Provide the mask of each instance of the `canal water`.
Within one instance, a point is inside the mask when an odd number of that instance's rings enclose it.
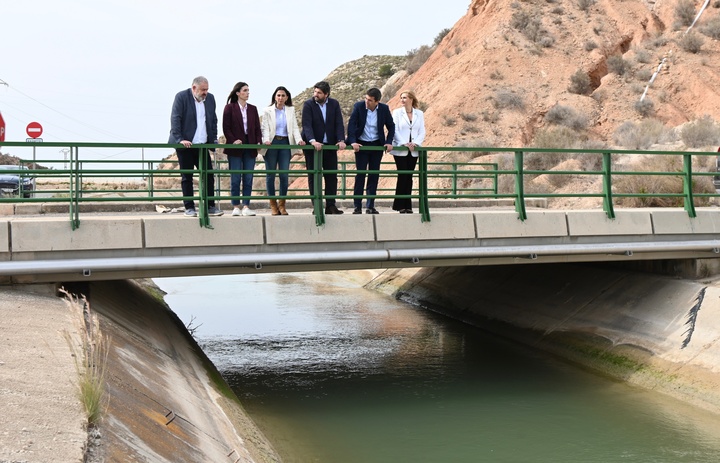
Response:
[[[368,290],[334,273],[274,274],[155,279],[158,286],[168,293],[165,301],[192,330],[197,340],[240,398],[243,405],[286,462],[358,463],[409,462],[716,462],[720,461],[720,421],[718,417],[667,397],[606,378],[483,331]]]

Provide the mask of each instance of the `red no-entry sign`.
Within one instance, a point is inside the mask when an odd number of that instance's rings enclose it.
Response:
[[[43,131],[43,129],[40,123],[36,122],[32,122],[27,125],[26,131],[27,135],[32,138],[38,138],[42,135]]]
[[[3,118],[1,112],[0,115],[0,142],[4,141],[5,139],[5,135],[6,127],[5,122]]]

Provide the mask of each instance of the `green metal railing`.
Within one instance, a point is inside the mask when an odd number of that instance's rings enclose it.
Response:
[[[520,220],[527,220],[526,200],[537,198],[599,198],[608,217],[614,219],[614,203],[623,198],[663,198],[680,201],[690,217],[695,217],[696,202],[718,197],[717,191],[701,191],[696,180],[711,177],[717,181],[716,152],[597,150],[570,150],[526,148],[440,147],[423,147],[415,172],[415,187],[410,195],[395,196],[394,187],[380,186],[374,198],[404,197],[416,200],[422,221],[430,221],[430,199],[463,201],[469,199],[512,199]],[[80,204],[88,202],[193,200],[198,202],[200,226],[211,227],[206,205],[208,200],[246,199],[246,196],[232,196],[222,185],[231,174],[242,174],[250,171],[226,169],[226,161],[215,162],[214,169],[208,169],[201,154],[199,169],[190,170],[176,170],[176,161],[102,158],[86,154],[108,149],[159,149],[170,151],[183,146],[164,144],[144,144],[3,142],[3,148],[32,148],[41,150],[63,148],[69,157],[62,160],[40,158],[21,162],[30,169],[9,170],[4,173],[36,177],[36,187],[31,198],[24,198],[25,190],[16,196],[1,196],[0,202],[60,202],[68,204],[73,229],[79,226]],[[292,179],[315,175],[315,189],[312,193],[304,189],[291,189],[286,196],[275,196],[271,199],[312,200],[317,226],[325,224],[322,173],[336,173],[339,179],[338,194],[329,198],[344,200],[354,199],[351,184],[356,173],[353,161],[339,161],[338,170],[323,172],[321,158],[328,151],[337,150],[337,146],[326,146],[323,151],[313,151],[315,170],[304,170],[304,161],[294,161],[289,170],[268,171],[276,174],[288,173]],[[531,180],[540,176],[564,176],[601,176],[601,191],[531,191]],[[640,188],[636,191],[619,191],[616,187],[619,178],[629,176],[673,177],[682,182],[682,188],[672,192],[656,191]],[[675,168],[659,171],[620,170],[619,157],[648,155],[676,157],[682,160]],[[590,159],[593,169],[559,170],[537,168],[535,160],[546,157],[571,155],[577,159]],[[178,186],[180,173],[193,173],[198,180],[195,197],[183,197]],[[494,153],[502,162],[484,163],[469,161],[429,161],[428,152],[437,157],[476,157]],[[394,177],[399,173],[392,162],[384,162],[377,173],[383,178]],[[217,176],[216,189],[211,196],[205,193],[205,185],[210,175]],[[238,147],[234,145],[194,145],[203,153],[218,148]],[[269,199],[263,187],[253,189],[252,200]],[[252,171],[255,177],[264,179],[266,170],[258,169]],[[267,145],[246,145],[243,147],[267,149]],[[382,150],[382,147],[363,147],[362,150]],[[293,151],[304,147],[295,145],[287,147]],[[173,164],[171,169],[161,168],[161,164]],[[163,184],[172,183],[172,188]],[[361,173],[375,173],[367,170]]]

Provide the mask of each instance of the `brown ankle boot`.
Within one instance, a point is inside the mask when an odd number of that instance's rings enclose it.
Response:
[[[271,214],[274,216],[280,215],[280,211],[278,209],[277,201],[275,200],[270,200],[269,203],[270,201]]]
[[[278,208],[281,215],[288,215],[288,213],[285,207],[286,200],[282,199],[280,200],[278,200]]]

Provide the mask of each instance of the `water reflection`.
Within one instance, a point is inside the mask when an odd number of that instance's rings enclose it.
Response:
[[[720,456],[718,418],[664,397],[601,378],[475,329],[363,289],[331,273],[236,276],[157,280],[160,287],[169,293],[166,300],[184,321],[194,315],[202,326],[195,332],[209,357],[214,361],[258,424],[288,462],[466,462],[489,461],[538,462],[680,462],[716,462]]]

